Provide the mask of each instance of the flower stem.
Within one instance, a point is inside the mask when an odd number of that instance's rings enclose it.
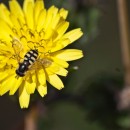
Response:
[[[119,109],[124,109],[129,107],[130,105],[130,60],[129,43],[129,33],[130,35],[128,28],[129,30],[128,22],[127,5],[126,0],[117,0],[118,8],[119,25],[120,33],[121,46],[122,54],[122,59],[124,67],[125,72],[124,77],[125,84],[124,87],[125,87],[119,95],[120,100],[119,103]]]
[[[127,5],[126,0],[117,0],[118,4],[118,12],[119,22],[120,36],[121,44],[122,54],[122,58],[124,66],[125,72],[125,84],[126,86],[130,86],[130,60],[129,45],[129,39],[128,24]]]
[[[37,130],[37,123],[39,116],[39,108],[38,104],[35,104],[35,105],[31,107],[30,111],[25,115],[25,123],[24,130]]]

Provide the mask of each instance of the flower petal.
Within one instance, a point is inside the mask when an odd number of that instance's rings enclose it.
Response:
[[[50,27],[46,30],[45,34],[44,39],[51,39],[52,35],[56,32]]]
[[[34,27],[34,21],[33,17],[34,13],[33,9],[34,7],[34,0],[25,0],[24,3],[23,8],[25,15],[27,24],[30,29],[33,29]]]
[[[54,40],[60,39],[58,38],[62,38],[60,37],[65,33],[69,26],[69,22],[64,21],[60,22],[60,23],[56,29],[56,30],[58,34],[58,37]]]
[[[21,108],[27,108],[29,104],[30,98],[30,96],[27,92],[25,86],[24,88],[24,84],[20,86],[19,91],[19,101]]]
[[[6,41],[11,41],[11,39],[10,35],[13,35],[13,33],[10,27],[1,19],[0,20],[0,39],[4,39]]]
[[[28,4],[31,3],[32,3],[34,7],[34,0],[24,0],[23,6],[23,10],[27,13]]]
[[[65,61],[70,61],[78,59],[83,57],[83,54],[81,50],[73,49],[65,49],[67,50],[63,50],[53,53],[53,57],[54,56],[57,58],[61,59]]]
[[[45,85],[46,84],[46,80],[45,73],[43,69],[42,69],[38,72],[37,77],[38,75],[38,80],[41,85]]]
[[[4,79],[7,79],[8,77],[8,73],[10,72],[6,70],[6,71],[3,72],[5,73],[1,72],[0,73],[0,83],[2,83]]]
[[[10,18],[12,22],[15,26],[15,27],[20,28],[20,24],[17,17],[13,14],[10,14]]]
[[[59,12],[61,17],[63,17],[65,20],[68,14],[68,11],[63,8],[61,8]]]
[[[16,81],[16,79],[14,75],[13,75],[9,77],[8,80],[3,81],[0,87],[0,95],[2,95],[6,93],[6,92],[10,90],[10,88],[12,88]]]
[[[65,61],[55,57],[51,57],[54,61],[55,63],[64,68],[68,68],[69,64]]]
[[[17,16],[17,17],[20,16],[18,17],[23,17],[23,15],[24,17],[23,12],[20,5],[19,4],[16,0],[11,0],[10,2],[9,0],[9,5],[11,13]]]
[[[47,73],[53,74],[57,74],[62,76],[66,76],[68,72],[67,70],[61,67],[57,64],[53,62],[50,67],[46,68]]]
[[[10,17],[10,13],[6,6],[4,4],[0,4],[0,19],[2,19],[8,24],[12,27],[13,25],[11,21],[9,15]]]
[[[25,86],[23,87],[25,87],[28,94],[30,94],[34,93],[36,85],[35,83],[31,83],[26,81],[25,84]]]
[[[46,20],[43,26],[43,27],[45,31],[48,29],[48,25],[49,27],[52,21],[53,16],[53,12],[55,8],[56,7],[52,6],[48,9],[46,17]]]
[[[43,29],[44,28],[42,28],[46,20],[46,17],[47,13],[46,9],[42,9],[39,15],[37,22],[37,30],[40,31]]]
[[[48,75],[47,77],[47,81],[53,86],[59,90],[62,90],[60,89],[64,88],[64,86],[60,78],[55,74],[53,75]]]
[[[68,72],[67,70],[61,67],[60,67],[59,71],[56,72],[56,74],[63,76],[67,76]]]
[[[42,97],[46,95],[47,93],[47,88],[46,83],[44,86],[42,85],[37,86],[37,89],[39,93]]]
[[[67,34],[64,34],[63,38],[68,38],[70,40],[70,44],[71,43],[75,41],[80,38],[83,34],[83,33],[80,28],[76,29],[75,29],[66,33]]]
[[[22,78],[17,78],[19,79],[14,78],[16,79],[14,84],[10,89],[9,95],[13,95],[17,90],[20,86],[23,80]]]
[[[52,22],[53,20],[52,28],[55,29],[59,22],[61,17],[59,17],[61,16],[57,13],[55,17],[53,17]]]
[[[39,15],[42,9],[44,9],[44,4],[43,0],[36,0],[34,8],[34,19],[35,25],[36,25],[38,18]]]
[[[67,46],[70,42],[70,40],[68,39],[61,39],[59,40],[58,40],[52,44],[54,45],[56,45],[51,48],[51,52],[54,52],[62,49]]]

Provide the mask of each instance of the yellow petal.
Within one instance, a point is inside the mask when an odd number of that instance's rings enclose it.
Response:
[[[58,8],[54,6],[52,6],[53,8],[52,13],[53,11],[53,15],[52,22],[54,22],[53,19],[54,21],[58,13]]]
[[[52,27],[50,28],[55,29],[58,24],[60,21],[61,17],[58,11],[58,10],[59,9],[54,6],[53,5],[50,9],[50,13],[52,16],[51,23],[50,21],[49,27]]]
[[[34,93],[36,85],[36,83],[30,83],[26,81],[25,83],[25,87],[28,94],[30,94]]]
[[[37,23],[38,17],[42,9],[44,9],[44,4],[43,0],[36,0],[36,2],[34,8],[34,15],[35,25]]]
[[[5,70],[3,74],[3,72],[0,72],[0,83],[1,83],[10,76],[8,75],[9,73],[8,69],[6,72]]]
[[[57,25],[58,24],[60,19],[60,15],[57,13],[55,17],[53,17],[52,22],[53,20],[52,28],[55,29]]]
[[[37,76],[35,72],[32,76],[32,81],[33,83],[37,83]]]
[[[54,30],[50,27],[46,30],[45,34],[44,39],[49,39],[51,36],[52,38],[52,36],[54,32]]]
[[[3,61],[0,65],[0,69],[3,69],[6,65],[7,61],[6,63],[4,62]]]
[[[22,17],[23,17],[23,12],[21,8],[21,7],[17,1],[18,0],[11,0],[10,2],[9,0],[9,5],[11,13],[17,16]]]
[[[52,22],[53,17],[56,7],[52,6],[48,9],[47,13],[46,18],[45,24],[44,22],[43,29],[44,27],[45,31],[47,30],[49,26],[53,26],[51,25],[53,21]]]
[[[70,40],[70,44],[71,43],[75,41],[80,38],[83,34],[83,33],[80,28],[76,29],[75,29],[66,33],[67,34],[64,34],[63,38],[68,38]]]
[[[51,22],[52,18],[52,14],[49,14],[49,12],[47,12],[46,20],[43,26],[43,29],[46,31]]]
[[[67,70],[59,66],[57,66],[59,65],[53,62],[54,63],[50,64],[52,65],[47,68],[46,69],[47,73],[56,74],[63,76],[66,76],[68,72]]]
[[[2,19],[12,27],[13,25],[11,21],[9,15],[10,17],[10,13],[6,6],[4,4],[0,4],[0,18]]]
[[[61,21],[59,25],[56,29],[56,30],[58,34],[58,37],[54,40],[60,39],[58,38],[62,38],[60,37],[65,33],[69,26],[69,22],[63,21],[62,23]]]
[[[0,59],[2,60],[0,64],[0,68],[2,68],[6,67],[8,60],[8,58],[2,58],[4,59]]]
[[[61,67],[60,67],[59,71],[56,72],[56,74],[63,76],[67,76],[68,72],[67,70]]]
[[[0,20],[0,38],[6,40],[11,41],[11,39],[10,35],[13,35],[13,33],[10,27],[1,19]]]
[[[10,90],[10,88],[12,88],[16,81],[16,79],[14,75],[12,76],[10,76],[7,80],[3,81],[0,87],[0,95],[2,95],[6,93],[6,92]]]
[[[69,64],[65,61],[55,57],[51,57],[54,61],[55,63],[64,68],[68,68]]]
[[[15,26],[15,27],[20,28],[20,24],[17,17],[13,14],[10,14],[10,18],[12,22]]]
[[[46,95],[47,93],[47,88],[46,83],[44,86],[42,85],[37,86],[37,89],[39,93],[42,97]]]
[[[13,95],[15,93],[20,86],[23,80],[22,78],[17,78],[19,79],[15,78],[16,80],[15,79],[15,83],[10,89],[10,93],[8,94]]]
[[[17,18],[15,18],[19,23],[20,25],[22,22],[22,25],[25,24],[25,20],[24,16],[23,11],[20,5],[17,1],[18,0],[13,0],[9,1],[9,3],[11,14],[15,16]],[[15,23],[13,21],[12,22],[15,26]]]
[[[53,75],[48,75],[47,77],[47,81],[53,86],[59,90],[62,90],[60,89],[64,88],[64,86],[60,78],[55,74]]]
[[[59,14],[60,12],[60,16],[64,18],[65,20],[68,14],[68,11],[63,8],[61,10],[60,8]]]
[[[4,44],[3,45],[1,41],[0,44],[0,51],[5,51],[5,53],[11,50],[12,50],[12,47],[8,46]],[[9,57],[2,56],[5,58],[3,60]],[[0,60],[2,57],[1,55]],[[8,54],[9,53],[7,53],[7,54]]]
[[[81,50],[73,49],[65,49],[67,50],[63,50],[53,53],[53,57],[54,56],[57,58],[61,59],[65,61],[70,61],[78,59],[83,57],[83,54]]]
[[[42,30],[40,29],[42,29],[44,24],[46,20],[46,14],[47,14],[45,9],[42,9],[39,15],[37,23],[37,30],[40,31]]]
[[[51,48],[51,52],[54,52],[62,49],[67,46],[70,42],[70,40],[68,39],[61,39],[57,41],[52,44],[55,45],[55,46]]]
[[[45,73],[43,69],[41,69],[37,74],[39,83],[42,85],[45,85],[46,84],[46,80]]]
[[[23,10],[27,13],[28,4],[31,3],[32,3],[34,7],[34,0],[24,0],[23,6]]]
[[[24,84],[20,86],[19,91],[19,101],[21,108],[27,108],[29,104],[30,98],[30,96],[27,92],[25,86],[24,88]]]
[[[59,71],[59,66],[57,64],[57,66],[53,63],[48,67],[44,69],[46,70],[48,74],[52,74],[50,75],[57,73],[55,72]]]
[[[36,79],[36,75],[34,74],[33,73],[25,84],[26,90],[28,94],[33,94],[35,91],[37,80]]]
[[[34,13],[33,9],[34,7],[34,0],[25,0],[24,3],[23,9],[25,14],[27,24],[30,29],[33,29],[34,27],[34,21],[33,17]]]

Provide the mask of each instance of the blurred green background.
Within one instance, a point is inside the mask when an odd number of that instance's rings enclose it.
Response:
[[[48,85],[48,95],[44,98],[38,98],[41,105],[41,113],[39,117],[37,125],[39,130],[130,130],[130,114],[128,110],[119,110],[117,106],[118,106],[118,100],[117,96],[119,92],[124,86],[124,80],[123,82],[124,73],[121,56],[121,52],[119,30],[117,6],[117,0],[45,0],[45,4],[48,9],[51,5],[55,5],[59,8],[64,8],[69,10],[69,15],[67,20],[70,22],[70,26],[69,30],[80,27],[84,33],[83,37],[68,47],[71,48],[75,48],[82,49],[84,53],[84,58],[80,59],[81,60],[71,62],[69,68],[70,72],[66,78],[61,77],[66,87],[63,90],[59,91]],[[0,130],[22,130],[23,122],[25,114],[31,109],[25,110],[21,110],[19,107],[18,100],[16,104],[14,96],[11,98],[7,95],[0,97]],[[34,99],[36,95],[32,95],[32,102],[35,101]],[[9,2],[3,0],[6,5]],[[76,67],[80,68],[77,70],[73,69]],[[18,0],[22,3],[23,1]]]

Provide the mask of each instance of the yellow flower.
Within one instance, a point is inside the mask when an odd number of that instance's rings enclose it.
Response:
[[[12,95],[19,89],[19,100],[21,108],[27,108],[29,104],[30,98],[30,94],[34,93],[35,89],[36,89],[42,97],[47,94],[47,86],[46,81],[48,81],[51,85],[60,90],[64,87],[63,83],[57,75],[66,76],[68,72],[66,69],[69,64],[66,62],[81,58],[83,55],[81,50],[73,49],[63,49],[68,45],[80,38],[83,34],[80,28],[70,31],[66,33],[70,23],[66,21],[66,16],[67,18],[68,11],[63,8],[59,10],[55,6],[51,6],[48,10],[44,7],[44,2],[41,0],[25,0],[23,4],[23,8],[21,8],[17,0],[9,0],[9,10],[4,4],[0,4],[0,95],[2,95],[9,91],[9,94]]]

